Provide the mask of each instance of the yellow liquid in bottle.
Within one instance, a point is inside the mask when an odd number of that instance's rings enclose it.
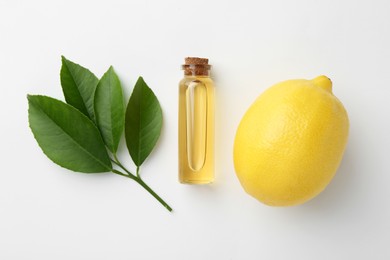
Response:
[[[187,76],[180,82],[179,89],[179,180],[181,183],[200,184],[205,184],[213,182],[214,178],[214,88],[212,80],[207,76]]]

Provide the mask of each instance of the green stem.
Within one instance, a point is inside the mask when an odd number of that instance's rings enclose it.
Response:
[[[110,158],[111,162],[120,167],[120,166],[117,161],[114,160]]]
[[[112,172],[118,175],[129,178],[134,180],[136,177],[133,175],[131,175],[125,174],[115,169],[112,169]]]
[[[112,163],[113,162],[127,173],[127,174],[135,177],[134,174],[133,174],[124,167],[119,161],[115,153],[113,153],[113,155],[115,159],[116,160],[112,160],[111,158]]]
[[[129,174],[125,174],[117,170],[113,169],[112,168],[112,172],[118,175],[129,178],[135,181],[139,184],[146,190],[163,205],[167,210],[171,212],[172,210],[172,208],[159,196],[140,178],[135,176],[128,171],[124,169]],[[121,163],[118,163],[118,167],[119,165]],[[122,169],[123,165],[122,167],[120,166]]]
[[[140,178],[139,169],[141,167],[137,166],[136,171],[136,175],[139,179]]]
[[[172,208],[160,197],[140,178],[136,177],[134,180],[138,183],[153,196],[169,211],[171,212],[172,210]]]

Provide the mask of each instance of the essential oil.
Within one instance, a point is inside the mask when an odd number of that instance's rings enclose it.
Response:
[[[210,75],[210,71],[211,65],[208,64],[208,59],[191,57],[185,58],[185,63],[182,67],[184,71],[184,78],[180,81],[179,88],[179,180],[182,183],[195,184],[206,184],[214,181],[214,85]]]

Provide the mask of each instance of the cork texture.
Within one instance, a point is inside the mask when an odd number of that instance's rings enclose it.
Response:
[[[207,58],[191,57],[186,57],[185,59],[185,63],[183,66],[184,74],[187,75],[208,76],[211,65],[208,64],[209,60]]]
[[[209,60],[207,58],[191,57],[186,57],[185,60],[185,64],[188,65],[207,65]]]

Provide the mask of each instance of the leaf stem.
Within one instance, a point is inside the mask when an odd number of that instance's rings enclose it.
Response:
[[[127,173],[127,174],[132,176],[135,177],[134,174],[133,174],[124,167],[119,161],[115,153],[113,153],[114,158],[115,159],[111,161],[113,162]]]
[[[121,166],[117,163],[118,162],[114,160],[110,158],[111,162],[120,167]]]
[[[172,210],[172,208],[157,194],[138,176],[139,167],[137,167],[137,176],[134,175],[130,172],[123,166],[117,161],[117,158],[115,163],[120,167],[126,172],[129,174],[122,173],[122,172],[115,169],[111,169],[113,173],[124,177],[129,178],[135,181],[140,185],[147,191],[164,206],[167,210],[171,212]],[[114,157],[116,157],[115,154]]]
[[[139,184],[153,196],[169,211],[171,212],[172,210],[172,208],[160,197],[140,178],[136,177],[134,180]]]
[[[139,178],[141,178],[139,172],[139,168],[141,167],[137,166],[136,171],[136,176]]]
[[[129,178],[134,180],[136,178],[134,177],[136,176],[132,175],[125,174],[115,169],[112,169],[112,172],[118,175]]]

